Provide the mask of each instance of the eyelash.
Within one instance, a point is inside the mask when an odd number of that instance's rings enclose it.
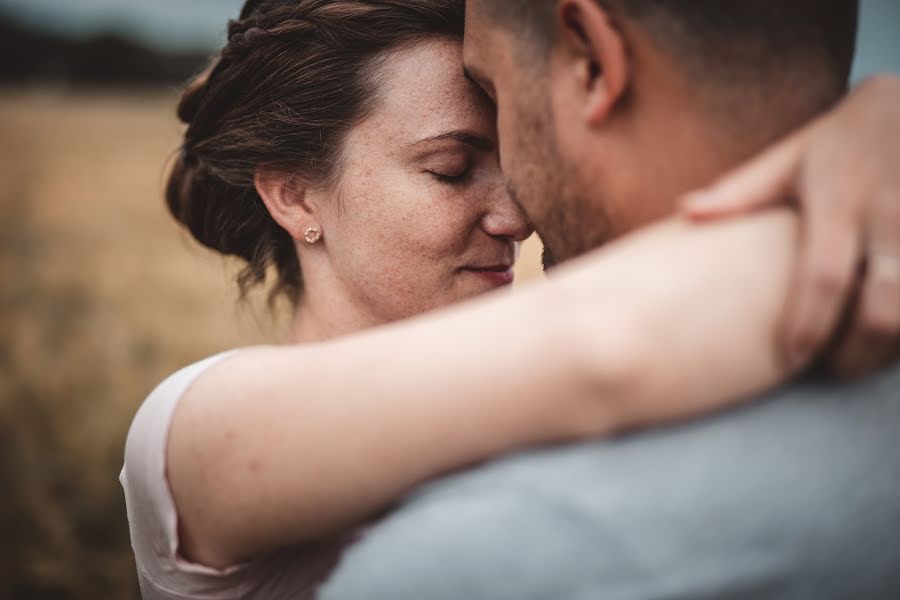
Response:
[[[439,182],[448,185],[458,185],[464,183],[468,180],[472,170],[467,168],[464,172],[459,175],[447,175],[432,171],[428,171],[430,175]]]

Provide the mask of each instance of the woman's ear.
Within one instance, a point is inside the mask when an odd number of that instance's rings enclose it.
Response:
[[[560,0],[556,12],[558,33],[555,51],[562,66],[574,80],[576,92],[580,96],[576,99],[583,109],[583,115],[589,125],[595,126],[604,122],[624,96],[629,82],[629,64],[625,40],[622,33],[617,27],[609,12],[594,0]]]
[[[321,227],[314,208],[307,201],[307,184],[295,176],[275,170],[259,167],[256,172],[254,178],[254,185],[265,206],[275,221],[294,239],[300,241],[304,240],[311,228],[321,232]]]

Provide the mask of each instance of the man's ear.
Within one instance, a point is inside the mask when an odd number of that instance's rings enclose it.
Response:
[[[306,184],[295,176],[261,166],[256,172],[254,178],[254,184],[257,191],[271,216],[294,240],[302,240],[306,231],[311,227],[321,230],[314,208],[307,202],[306,193]]]
[[[560,0],[556,12],[558,34],[556,43],[557,51],[561,53],[578,89],[583,93],[580,102],[584,109],[584,117],[590,125],[598,125],[606,119],[624,95],[628,85],[629,75],[629,63],[624,38],[608,11],[594,0]]]

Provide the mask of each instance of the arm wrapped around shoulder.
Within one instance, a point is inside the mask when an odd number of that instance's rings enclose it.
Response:
[[[580,373],[595,384],[584,400],[607,415],[605,419],[618,431],[691,417],[733,404],[784,381],[791,375],[777,353],[776,332],[788,291],[797,245],[797,218],[788,210],[777,210],[729,222],[699,225],[680,220],[667,221],[623,239],[558,271],[554,305],[562,318],[570,321],[572,332],[565,337],[578,345],[575,354],[583,358]],[[587,280],[598,289],[593,293],[585,294]],[[582,419],[572,427],[583,427],[592,420]],[[597,315],[591,327],[584,314]]]

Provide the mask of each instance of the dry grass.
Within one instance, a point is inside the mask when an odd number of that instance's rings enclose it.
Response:
[[[68,95],[6,92],[0,99],[0,261],[0,341],[0,432],[4,497],[0,504],[3,538],[0,560],[0,598],[127,598],[136,596],[121,492],[117,480],[126,428],[139,402],[163,376],[182,365],[230,346],[263,339],[254,320],[238,312],[225,263],[192,245],[166,217],[160,198],[165,160],[177,143],[178,129],[171,115],[173,99],[166,95]]]
[[[239,309],[231,281],[235,267],[196,247],[170,221],[161,202],[165,162],[177,144],[179,129],[172,116],[174,97],[166,93],[66,93],[45,91],[0,91],[0,490],[0,598],[39,600],[46,598],[126,599],[138,597],[118,476],[127,427],[139,403],[158,381],[178,367],[228,347],[272,339],[276,328],[256,298],[248,309]],[[536,271],[537,245],[527,247],[521,270],[530,275]]]

